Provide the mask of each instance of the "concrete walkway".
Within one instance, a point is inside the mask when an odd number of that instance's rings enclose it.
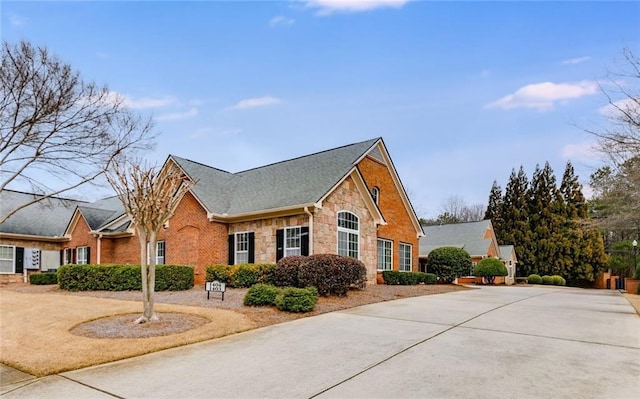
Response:
[[[3,398],[133,398],[427,398],[549,398],[637,398],[640,391],[640,318],[621,294],[612,291],[541,287],[486,287],[481,289],[392,301],[298,320],[220,339],[39,379],[25,379],[2,388]]]

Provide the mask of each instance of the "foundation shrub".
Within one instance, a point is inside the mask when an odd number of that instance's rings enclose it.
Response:
[[[215,280],[229,284],[231,280],[232,268],[231,266],[219,264],[214,264],[216,265],[207,266],[206,271],[206,281],[215,281]]]
[[[435,284],[437,281],[437,277],[435,274],[429,273],[419,273],[421,276],[421,282],[425,284]]]
[[[318,299],[318,290],[314,287],[300,288],[288,287],[280,290],[275,299],[276,308],[282,311],[303,313],[301,312],[308,312],[314,309]]]
[[[58,282],[61,289],[72,291],[105,290],[110,291],[141,290],[141,271],[140,266],[132,265],[63,265],[58,270]],[[175,290],[186,290],[192,288],[194,279],[193,270],[190,266],[163,265],[156,266],[155,287],[156,291]]]
[[[30,284],[35,285],[52,285],[58,283],[57,277],[57,273],[53,272],[46,272],[48,273],[29,274],[29,280]]]
[[[429,253],[426,264],[427,270],[431,271],[438,276],[439,282],[444,283],[451,283],[458,277],[467,274],[472,264],[472,260],[468,252],[463,249],[456,247],[441,247],[433,250]]]
[[[241,264],[237,266],[235,272],[231,274],[229,286],[237,288],[247,288],[252,286],[258,283],[260,275],[258,266],[254,264]]]
[[[433,284],[437,281],[437,277],[435,274],[418,272],[410,272],[388,271],[383,271],[382,276],[385,284],[390,285],[415,285],[423,283],[426,284]]]
[[[480,261],[476,266],[474,270],[474,275],[477,276],[486,278],[489,284],[493,284],[496,276],[507,276],[508,272],[504,264],[499,259],[493,258],[485,258]]]
[[[561,286],[565,286],[566,284],[566,280],[562,277],[558,275],[554,275],[550,277],[552,277],[552,281],[553,285]]]
[[[281,259],[277,262],[276,267],[272,270],[271,275],[273,284],[280,287],[298,287],[298,276],[300,265],[306,262],[307,258],[306,256],[289,256]]]
[[[545,285],[553,285],[553,277],[548,275],[544,275],[543,277],[542,275],[542,284]]]
[[[300,264],[298,271],[298,287],[316,287],[318,294],[324,296],[333,295],[342,296],[346,295],[350,287],[364,288],[366,280],[366,269],[363,263],[355,259],[332,254],[320,254],[307,257],[306,261]]]
[[[259,283],[252,286],[247,292],[243,300],[243,304],[247,306],[274,306],[276,297],[281,290],[280,288],[267,284]]]
[[[529,284],[542,284],[542,278],[540,275],[536,274],[531,274],[528,278],[527,280]]]

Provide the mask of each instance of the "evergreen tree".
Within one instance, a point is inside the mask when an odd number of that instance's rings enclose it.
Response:
[[[502,209],[503,211],[503,203],[502,190],[498,183],[494,180],[490,193],[489,197],[488,204],[484,217],[485,220],[490,219],[493,225],[496,236],[501,234],[503,222]]]
[[[582,185],[579,183],[578,178],[575,174],[574,169],[570,161],[566,165],[560,188],[560,192],[563,198],[565,207],[566,217],[571,220],[576,219],[583,219],[587,217],[587,205],[586,200],[582,192]]]
[[[522,166],[521,166],[517,174],[513,169],[505,190],[502,210],[503,224],[500,234],[497,238],[499,243],[503,245],[514,245],[519,264],[517,270],[517,276],[527,276],[536,271],[533,268],[535,261],[532,235],[529,227],[527,194],[528,190],[528,181],[526,175]]]

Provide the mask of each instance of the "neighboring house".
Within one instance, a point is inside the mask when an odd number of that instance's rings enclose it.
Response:
[[[469,276],[472,275],[473,269],[481,259],[492,257],[500,259],[504,262],[512,261],[513,272],[510,279],[504,279],[504,282],[513,283],[513,277],[515,274],[515,267],[516,261],[513,246],[504,246],[505,255],[502,255],[501,248],[498,244],[492,224],[490,220],[482,220],[484,221],[428,226],[423,226],[424,233],[424,237],[420,238],[420,271],[427,272],[426,265],[426,261],[430,252],[435,249],[441,247],[456,247],[461,248],[468,252],[472,259],[472,264],[469,270]],[[497,278],[496,282],[502,282],[503,278]],[[505,263],[509,272],[509,265]]]
[[[88,203],[69,199],[54,197],[44,199],[21,209],[0,225],[0,282],[8,282],[23,281],[29,271],[56,269],[61,263],[61,253],[62,243],[69,240],[64,235],[68,223],[76,208]],[[0,195],[0,215],[4,215],[38,198],[37,195],[10,190],[1,190]]]
[[[514,246],[512,245],[499,245],[500,253],[500,258],[503,262],[507,268],[508,274],[505,278],[505,283],[508,285],[514,284],[515,282],[517,259]]]
[[[166,161],[164,168],[178,168],[195,184],[181,201],[175,213],[159,234],[157,263],[190,265],[194,267],[196,283],[204,283],[206,266],[213,264],[273,263],[285,256],[331,253],[359,258],[366,266],[368,282],[378,281],[383,270],[417,271],[419,238],[422,230],[382,139],[377,138],[237,173],[232,173],[172,155]],[[116,197],[89,204],[80,204],[70,219],[65,234],[69,239],[62,244],[63,263],[139,263],[139,243]]]

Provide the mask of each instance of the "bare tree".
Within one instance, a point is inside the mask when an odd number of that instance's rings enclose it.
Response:
[[[114,162],[111,169],[106,174],[107,179],[118,195],[134,227],[139,238],[140,246],[143,305],[143,315],[135,321],[137,324],[159,320],[154,310],[156,251],[157,237],[164,224],[170,219],[184,195],[189,189],[191,185],[180,170],[167,164],[167,167],[159,169],[135,159],[125,159],[120,162]]]
[[[486,206],[479,204],[467,205],[465,201],[459,196],[450,196],[442,203],[441,208],[442,214],[437,218],[452,223],[458,223],[478,221],[483,220]]]
[[[135,114],[125,107],[123,98],[103,87],[83,81],[78,73],[43,47],[35,47],[24,41],[16,45],[3,42],[0,76],[0,191],[12,184],[29,188],[33,193],[38,194],[31,202],[0,216],[0,224],[19,210],[41,200],[72,190],[87,183],[93,182],[109,168],[115,157],[151,147],[151,121]]]

